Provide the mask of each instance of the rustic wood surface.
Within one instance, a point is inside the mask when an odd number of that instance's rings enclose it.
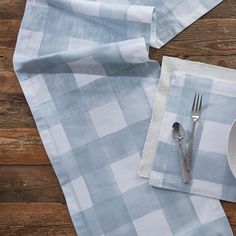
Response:
[[[0,118],[0,229],[0,235],[76,235],[68,213],[64,198],[56,177],[45,152],[36,129],[34,121],[17,80],[12,67],[12,59],[17,35],[24,10],[25,0],[0,0]],[[223,3],[200,19],[160,50],[151,49],[150,54],[151,58],[160,61],[163,55],[167,55],[214,64],[236,69],[236,0],[225,0]],[[224,208],[234,232],[236,236],[236,204],[230,203],[222,202]]]

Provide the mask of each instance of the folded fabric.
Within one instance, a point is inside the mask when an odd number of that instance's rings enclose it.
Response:
[[[113,8],[108,4],[85,1],[41,0],[27,1],[25,13],[19,34],[14,59],[14,68],[37,125],[43,143],[63,190],[73,223],[78,234],[82,236],[103,235],[110,236],[121,235],[158,236],[187,235],[233,235],[221,205],[217,200],[171,191],[151,188],[146,180],[138,177],[136,172],[150,120],[152,111],[152,102],[159,76],[160,68],[157,62],[149,61],[146,44],[153,39],[152,29],[153,7],[142,8],[125,4]]]
[[[177,58],[167,57],[163,57],[160,81],[156,92],[154,104],[152,117],[146,140],[145,141],[144,149],[142,157],[139,168],[139,175],[145,178],[149,178],[156,156],[156,151],[158,143],[160,132],[161,127],[164,115],[169,91],[172,77],[174,73],[179,71],[184,73],[197,75],[201,77],[208,77],[216,79],[223,80],[227,82],[235,82],[236,75],[235,70],[225,68],[197,62],[182,60]],[[193,97],[190,101],[192,102]],[[191,107],[187,109],[191,109]]]
[[[192,62],[182,61],[177,59],[165,58],[164,63],[171,65],[165,67],[166,76],[162,75],[162,79],[166,78],[169,88],[162,90],[162,97],[166,96],[165,106],[160,125],[160,131],[155,149],[154,162],[150,177],[150,184],[154,186],[191,193],[229,201],[236,201],[236,181],[230,171],[227,161],[227,144],[230,127],[236,116],[236,82],[234,79],[236,75],[236,71],[228,69]],[[191,108],[195,92],[203,94],[204,104],[202,113],[199,121],[195,139],[193,170],[191,175],[192,179],[191,183],[187,185],[182,184],[180,177],[180,169],[178,156],[178,152],[175,141],[172,136],[171,131],[172,124],[176,121],[182,123],[187,133],[185,140],[189,141],[189,135],[191,128]],[[187,70],[187,72],[180,72],[183,70]],[[189,74],[190,71],[196,74]],[[214,74],[217,76],[215,79]]]
[[[227,147],[228,137],[232,123],[236,116],[236,82],[228,82],[221,80],[178,72],[173,74],[167,101],[156,153],[156,157],[150,179],[150,184],[156,186],[210,197],[230,201],[236,201],[236,180],[233,176],[229,168],[227,160]],[[172,136],[171,129],[173,123],[177,121],[184,125],[185,131],[190,133],[192,120],[191,116],[191,108],[195,92],[203,94],[203,107],[200,119],[197,123],[197,127],[195,135],[193,167],[191,174],[192,179],[190,184],[186,185],[181,183],[178,151],[175,141]],[[189,135],[186,135],[185,140],[189,140]]]

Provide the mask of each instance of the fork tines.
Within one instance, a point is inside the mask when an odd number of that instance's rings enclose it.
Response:
[[[198,93],[195,93],[194,99],[192,107],[192,112],[195,111],[201,111],[202,103],[202,95]]]

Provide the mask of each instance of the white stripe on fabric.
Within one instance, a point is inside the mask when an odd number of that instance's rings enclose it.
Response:
[[[16,45],[17,56],[18,58],[22,58],[29,59],[37,57],[40,47],[43,36],[43,33],[41,32],[37,32],[24,29],[20,29],[19,35],[18,37],[18,41],[22,42]]]
[[[69,183],[65,185],[62,185],[63,192],[66,197],[66,202],[69,209],[70,213],[72,216],[80,212],[81,210],[80,205],[79,207],[79,203],[76,199],[75,193],[73,188],[71,184],[72,183]]]
[[[148,23],[152,23],[152,19],[154,10],[154,7],[140,6],[131,5],[128,7],[127,14],[127,20],[137,22]]]
[[[59,156],[64,154],[70,151],[71,151],[71,147],[66,135],[66,134],[62,125],[63,124],[58,124],[49,128],[48,131],[54,144],[56,145],[56,148],[54,154],[51,156]]]
[[[137,169],[141,156],[140,158],[139,152],[135,154],[130,156],[124,159],[117,162],[112,163],[111,166],[114,176],[121,192],[123,193],[138,186],[142,185],[147,182],[147,181],[137,176]]]
[[[92,16],[99,16],[100,6],[101,8],[101,3],[96,2],[92,1],[88,1],[74,0],[70,0],[71,2],[72,10],[73,8],[74,12],[78,12],[84,14]]]
[[[202,225],[207,224],[213,221],[221,218],[225,216],[225,214],[223,210],[219,201],[218,200],[208,199],[204,197],[193,195],[190,198],[198,217]]]
[[[80,204],[80,207],[82,211],[87,209],[93,206],[92,201],[90,197],[90,195],[85,182],[83,177],[79,177],[79,178],[72,180],[71,183],[72,186],[77,197],[78,195],[79,197],[79,199],[78,200]]]
[[[138,236],[147,236],[145,235],[151,236],[155,236],[159,235],[164,236],[171,236],[173,235],[166,219],[164,214],[162,210],[160,209],[161,210],[154,211],[143,217],[136,219],[133,223],[134,225]]]
[[[222,189],[222,184],[214,183],[207,181],[200,180],[196,179],[193,179],[191,187],[191,189],[194,189],[194,194],[202,195],[206,193],[208,193],[209,198],[211,195],[217,197],[219,199],[221,199]]]
[[[20,82],[22,87],[24,88],[24,91],[25,95],[29,101],[30,105],[33,106],[37,106],[47,102],[51,100],[52,98],[48,90],[43,78],[41,74],[40,74],[36,76],[31,78],[31,79],[24,80]]]
[[[225,81],[221,80],[217,80],[216,82],[214,79],[212,87],[212,93],[219,95],[226,96],[234,98],[236,97],[236,92],[235,94],[236,88],[236,83],[225,83]]]
[[[199,147],[200,150],[212,153],[223,154],[227,153],[228,139],[229,134],[230,132],[231,126],[222,123],[210,121],[205,121],[203,124],[203,129],[200,142]]]
[[[193,5],[192,2],[186,1],[178,6],[173,12],[173,13],[183,25],[185,27],[187,27],[190,23],[194,21],[200,16],[204,14],[207,10],[208,9],[205,9],[200,0],[197,0]],[[189,14],[190,13],[192,14]]]
[[[120,52],[125,62],[134,63],[143,63],[150,60],[148,56],[147,47],[146,49],[144,37],[139,39],[127,40],[128,41],[120,42],[118,43]]]
[[[154,177],[152,178],[150,178],[149,184],[153,186],[157,186],[161,187],[163,184],[164,177],[164,173],[156,172],[157,171],[152,171],[150,176]]]

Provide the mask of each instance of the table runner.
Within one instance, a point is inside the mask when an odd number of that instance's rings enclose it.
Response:
[[[160,68],[157,63],[148,59],[146,43],[156,42],[152,25],[154,8],[120,4],[116,10],[110,5],[83,1],[39,0],[27,2],[25,13],[19,34],[14,59],[14,68],[37,125],[43,143],[63,190],[72,220],[78,235],[125,235],[129,236],[136,235],[147,236],[158,235],[162,236],[181,235],[233,235],[226,217],[219,201],[191,195],[164,190],[151,188],[145,180],[138,177],[136,171],[139,162],[151,116],[153,96],[158,80]],[[215,5],[220,1],[213,1],[211,6]],[[123,17],[129,8],[129,13]]]
[[[169,189],[195,194],[228,201],[236,202],[236,181],[229,168],[227,158],[228,137],[233,122],[236,116],[236,81],[232,82],[228,82],[223,80],[181,72],[175,72],[172,76],[171,83],[166,105],[158,142],[155,161],[152,170],[150,178],[150,184],[154,186]],[[177,121],[183,124],[186,133],[184,141],[186,152],[192,123],[191,112],[192,104],[195,92],[203,95],[203,107],[200,118],[197,124],[194,147],[193,169],[191,173],[191,180],[189,184],[182,184],[180,174],[178,151],[176,143],[172,136],[171,128],[173,123]],[[236,78],[236,74],[231,78]]]

